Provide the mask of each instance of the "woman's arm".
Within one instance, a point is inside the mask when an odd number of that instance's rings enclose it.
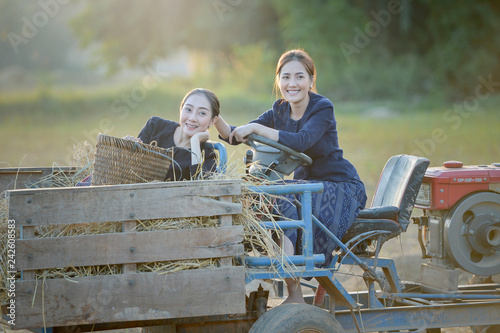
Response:
[[[250,134],[254,133],[265,137],[278,142],[279,136],[279,131],[275,129],[256,123],[251,123],[249,124],[243,125],[236,128],[232,131],[229,137],[230,144],[234,138],[237,142],[243,142],[247,141],[246,137]]]
[[[197,133],[191,137],[191,142],[190,140],[191,148],[191,165],[196,165],[201,163],[202,161],[201,143],[206,142],[209,138],[209,133],[207,129],[206,131]]]
[[[227,140],[229,136],[231,133],[231,126],[225,122],[221,116],[219,115],[215,123],[215,126],[219,134],[223,139]]]
[[[228,140],[230,144],[233,144],[233,138],[238,142],[244,142],[246,141],[245,137],[252,133],[260,135],[276,141],[279,139],[279,131],[274,129],[271,127],[266,125],[272,125],[272,119],[271,110],[261,115],[258,119],[251,123],[234,128],[225,122],[221,116],[219,116],[215,124],[215,126],[221,138],[225,140]],[[255,122],[260,122],[264,124],[261,124]]]
[[[287,146],[300,152],[303,152],[313,146],[325,133],[331,129],[335,129],[336,125],[333,115],[333,107],[325,107],[315,112],[310,116],[299,130],[298,132],[294,132],[280,131],[279,142]]]

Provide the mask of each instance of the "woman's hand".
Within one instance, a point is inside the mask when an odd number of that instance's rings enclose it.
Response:
[[[135,141],[133,142],[143,143],[143,142],[140,138],[136,138],[130,135],[125,135],[127,136],[123,137],[123,139],[128,140]]]
[[[209,132],[210,131],[206,130],[205,131],[194,134],[191,138],[191,144],[193,147],[193,143],[201,143],[205,142],[209,140]],[[193,148],[192,146],[191,148]]]
[[[238,127],[233,130],[229,136],[229,142],[232,143],[234,139],[235,140],[239,142],[245,142],[247,141],[246,137],[250,134],[254,133],[255,131],[255,124],[247,124]]]

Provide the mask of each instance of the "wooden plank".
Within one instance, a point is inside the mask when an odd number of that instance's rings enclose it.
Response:
[[[199,216],[214,216],[222,214],[237,214],[242,212],[241,204],[220,201],[214,197],[225,195],[241,195],[241,181],[213,181],[193,181],[122,185],[79,187],[43,189],[19,190],[8,191],[9,201],[9,219],[16,219],[16,224],[20,226],[27,225],[69,224],[110,221],[124,221],[134,219],[146,220],[150,219],[190,217]]]
[[[232,215],[221,215],[220,218],[220,225],[224,227],[225,226],[231,226],[232,224]],[[231,266],[232,264],[232,258],[222,258],[221,261],[221,266]],[[219,199],[223,202],[232,202],[232,196],[223,196]]]
[[[156,273],[137,273],[77,278],[73,282],[63,279],[48,279],[44,281],[28,281],[16,281],[16,329],[47,327],[98,323],[164,319],[211,315],[234,314],[245,314],[245,277],[244,266],[234,267],[185,271],[160,275]]]
[[[20,189],[24,189],[36,183],[38,187],[48,187],[53,185],[49,180],[39,183],[40,179],[47,176],[61,172],[70,175],[76,173],[77,169],[74,167],[61,167],[57,168],[51,167],[13,167],[9,168],[0,168],[0,193],[1,193],[7,190]]]
[[[132,232],[137,225],[137,221],[124,221],[122,224],[122,231],[125,232]],[[137,264],[133,264],[128,263],[124,264],[123,263],[122,272],[125,273],[132,273],[137,271]],[[130,253],[135,253],[135,249],[136,248],[132,247],[128,249]]]
[[[36,228],[27,226],[28,227],[23,227],[21,228],[21,232],[23,239],[32,239],[34,236],[35,229]],[[36,273],[33,269],[33,271],[24,270],[26,271],[23,271],[23,278],[26,279],[30,280],[35,279],[36,275]],[[16,261],[16,267],[17,265],[17,259]],[[17,239],[16,242],[17,244]],[[18,270],[17,268],[16,271]]]
[[[16,240],[16,270],[29,270],[68,267],[89,266],[113,264],[126,264],[172,260],[229,257],[243,254],[243,226],[232,226],[230,227],[185,229],[144,232],[133,232],[65,237],[43,238],[24,240]]]

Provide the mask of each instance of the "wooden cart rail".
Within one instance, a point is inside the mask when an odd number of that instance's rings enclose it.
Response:
[[[16,242],[16,269],[22,272],[22,278],[16,282],[16,324],[13,329],[68,326],[104,323],[111,323],[245,313],[245,274],[243,266],[232,266],[232,257],[243,254],[243,226],[232,226],[232,215],[242,213],[241,205],[233,202],[233,197],[241,194],[241,182],[236,180],[201,181],[38,189],[8,191],[9,205],[9,220],[14,220],[22,235]],[[35,228],[42,226],[109,222],[118,221],[123,223],[123,232],[91,235],[41,238],[35,238]],[[144,231],[134,232],[137,220],[195,217],[219,216],[220,226],[216,228]],[[98,265],[122,265],[121,274],[69,278],[36,279],[35,270]],[[197,269],[166,273],[148,272],[137,272],[137,264],[143,263],[206,258],[220,258],[220,267],[209,269]]]
[[[57,175],[61,176],[63,175],[70,177],[76,174],[80,170],[75,167],[64,166],[62,167],[22,167],[0,168],[0,193],[1,193],[7,190],[18,189],[22,189],[36,185],[36,187],[52,187],[52,180],[50,176]]]

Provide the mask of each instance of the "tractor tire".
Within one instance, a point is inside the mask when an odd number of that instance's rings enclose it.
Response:
[[[343,329],[335,317],[328,312],[318,307],[306,304],[285,304],[276,307],[264,313],[254,324],[250,330],[249,333],[336,333],[344,333]]]

